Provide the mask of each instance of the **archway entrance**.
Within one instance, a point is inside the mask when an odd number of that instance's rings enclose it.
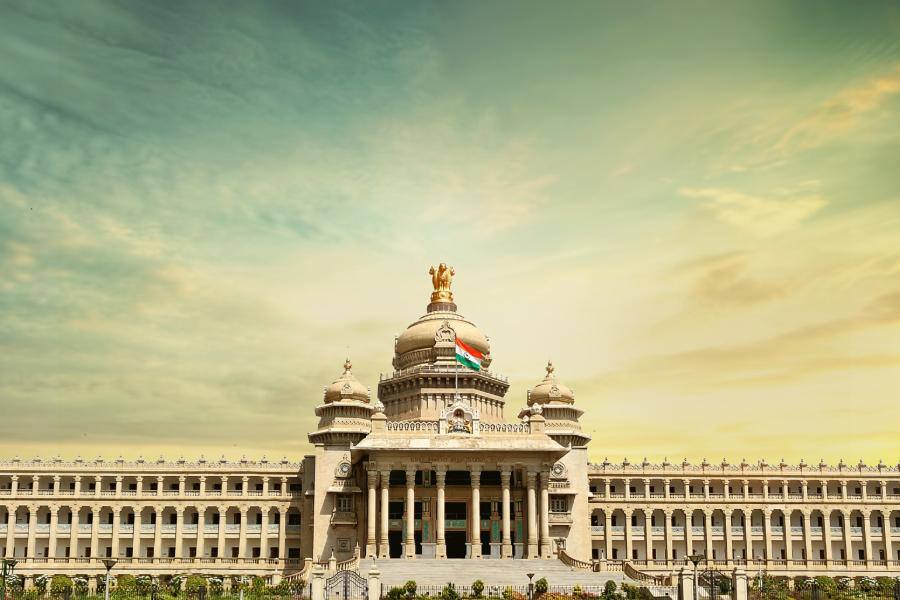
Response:
[[[465,531],[446,531],[445,534],[446,550],[448,559],[459,558],[465,558],[467,551],[466,545],[467,541],[467,535]]]

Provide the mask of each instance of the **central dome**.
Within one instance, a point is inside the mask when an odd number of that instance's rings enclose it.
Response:
[[[449,288],[454,270],[442,263],[437,269],[432,267],[431,272],[434,288],[426,314],[408,326],[406,330],[395,339],[394,368],[405,369],[415,365],[434,363],[447,352],[439,352],[434,348],[439,343],[452,348],[453,342],[457,337],[464,343],[484,354],[483,364],[486,368],[490,363],[490,346],[488,338],[471,322],[456,312],[456,306]],[[455,351],[450,356],[455,357]]]

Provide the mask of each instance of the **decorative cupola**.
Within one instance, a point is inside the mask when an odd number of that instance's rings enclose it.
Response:
[[[376,409],[370,402],[370,390],[358,381],[352,373],[352,364],[348,358],[344,364],[344,373],[324,390],[323,404],[316,407],[315,414],[320,418],[317,430],[308,434],[309,441],[315,444],[355,444],[369,433],[371,426],[370,419],[372,414]]]
[[[552,362],[548,361],[545,378],[528,392],[527,407],[520,411],[519,418],[532,414],[535,409],[539,409],[542,415],[546,420],[545,430],[547,435],[563,446],[568,447],[578,447],[587,445],[591,438],[583,432],[579,420],[584,411],[575,407],[574,391],[557,379]]]

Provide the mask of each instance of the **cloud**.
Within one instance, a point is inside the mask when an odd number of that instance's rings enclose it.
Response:
[[[701,262],[694,262],[689,268],[695,277],[690,290],[692,299],[706,305],[725,306],[746,306],[769,301],[783,296],[787,293],[786,286],[754,279],[749,273],[749,254],[740,252],[733,252],[704,258]]]
[[[759,197],[728,189],[716,188],[682,188],[679,192],[682,196],[706,200],[701,206],[720,221],[762,237],[776,235],[793,229],[827,205],[827,201],[822,196],[815,194],[791,198]]]
[[[847,132],[857,125],[863,117],[876,111],[883,106],[894,96],[900,93],[900,66],[896,66],[891,72],[873,78],[853,87],[847,88],[825,102],[808,116],[786,130],[774,146],[774,151],[781,155],[816,147]]]

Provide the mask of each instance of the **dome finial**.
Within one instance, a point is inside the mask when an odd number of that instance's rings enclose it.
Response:
[[[344,367],[345,374],[347,374],[351,373],[352,365],[351,361],[350,360],[348,356],[345,360]]]
[[[553,376],[554,371],[555,369],[553,365],[551,360],[548,359],[547,366],[545,367],[547,374],[548,378]]]
[[[455,274],[454,268],[446,266],[446,263],[440,263],[436,269],[433,265],[429,271],[429,275],[431,276],[434,290],[431,295],[431,302],[436,303],[443,302],[452,303],[453,296],[450,290],[452,278]]]

